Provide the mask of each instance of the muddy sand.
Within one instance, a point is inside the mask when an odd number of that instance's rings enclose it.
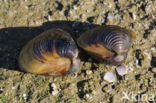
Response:
[[[144,103],[156,101],[156,0],[0,0],[0,103],[135,103]],[[81,62],[81,66],[78,72],[68,76],[58,77],[38,75],[22,72],[18,66],[17,60],[21,48],[30,40],[44,31],[53,28],[61,28],[69,32],[75,41],[83,32],[100,25],[117,25],[134,31],[137,35],[128,54],[128,56],[124,64],[130,69],[127,74],[123,76],[118,75],[115,70],[116,66],[112,66],[104,63],[99,63],[92,58],[80,48],[79,55]],[[117,75],[115,77],[115,82],[111,83],[104,80],[104,75],[108,72],[112,72]]]

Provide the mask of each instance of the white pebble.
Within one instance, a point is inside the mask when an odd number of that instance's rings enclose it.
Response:
[[[23,97],[26,97],[26,94],[24,92]]]
[[[116,70],[118,74],[122,76],[126,74],[127,74],[128,68],[128,67],[124,65],[121,65],[117,67]]]
[[[91,70],[87,70],[86,73],[88,75],[92,74],[92,71]]]
[[[111,88],[107,90],[109,91],[108,92],[110,93],[114,90]]]
[[[156,73],[156,68],[152,68],[152,72]]]
[[[137,15],[134,11],[134,13],[132,13],[133,19],[136,20],[137,19]]]
[[[155,47],[152,47],[151,50],[154,51],[156,50]]]
[[[109,14],[108,17],[108,18],[111,22],[115,17],[114,15]]]
[[[111,72],[107,72],[104,77],[104,81],[105,80],[109,82],[115,82],[115,77],[113,73]]]
[[[137,58],[136,61],[137,66],[139,62]]]
[[[3,91],[3,88],[0,88],[0,91]]]
[[[102,25],[104,22],[105,24],[105,19],[101,20]]]
[[[74,8],[76,11],[77,7],[78,6],[73,6],[73,10]]]
[[[56,83],[52,83],[52,85],[51,85],[55,91],[56,87],[57,88],[55,84]]]
[[[85,94],[84,98],[89,98],[89,94]]]
[[[52,83],[51,85],[53,88],[52,95],[54,95],[58,94],[59,91],[58,90],[55,83]]]
[[[54,95],[58,94],[58,91],[56,90],[52,92],[52,95]]]
[[[15,88],[16,87],[12,87],[13,91]]]

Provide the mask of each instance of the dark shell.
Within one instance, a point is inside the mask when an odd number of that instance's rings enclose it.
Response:
[[[89,52],[89,54],[99,61],[105,61],[111,64],[116,65],[120,64],[126,59],[127,55],[128,52],[131,46],[132,38],[135,37],[135,33],[134,33],[131,31],[124,28],[122,28],[118,26],[111,25],[109,26],[103,26],[97,27],[84,33],[78,38],[77,42],[79,46],[88,52]]]
[[[56,75],[63,75],[72,73],[78,70],[79,69],[80,61],[78,58],[78,50],[76,45],[74,41],[68,33],[60,29],[51,29],[49,30],[48,30],[39,35],[26,44],[26,45],[22,50],[19,57],[19,65],[20,67],[23,71],[37,74]]]

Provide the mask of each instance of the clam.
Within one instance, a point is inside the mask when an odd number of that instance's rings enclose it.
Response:
[[[37,74],[49,75],[58,76],[69,74],[74,72],[78,70],[80,65],[80,61],[78,57],[78,50],[76,45],[74,41],[71,37],[70,34],[65,31],[61,29],[55,28],[57,29],[51,29],[44,32],[34,38],[25,45],[21,51],[19,57],[18,61],[20,69],[23,71],[32,73]]]
[[[102,26],[96,27],[92,29],[87,31],[81,35],[80,36],[77,41],[79,47],[80,47],[90,54],[92,57],[98,61],[104,61],[110,64],[114,65],[118,65],[124,62],[127,56],[127,55],[132,43],[132,39],[134,38],[136,34],[132,31],[118,26],[113,25],[109,25],[107,26]]]

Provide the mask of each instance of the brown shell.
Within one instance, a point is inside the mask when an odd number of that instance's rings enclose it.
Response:
[[[52,75],[56,76],[63,75],[75,72],[76,71],[79,69],[80,61],[78,58],[78,50],[74,41],[68,33],[60,29],[51,29],[42,33],[27,43],[21,51],[20,53],[18,62],[20,67],[23,71],[32,73],[37,74]]]
[[[135,33],[131,31],[124,28],[119,27],[119,26],[110,25],[108,26],[103,26],[97,27],[84,33],[79,37],[77,41],[78,45],[86,51],[94,58],[99,61],[105,61],[108,63],[115,65],[121,64],[126,59],[127,55],[128,52],[131,46],[132,41],[133,40],[131,39],[135,37]]]

